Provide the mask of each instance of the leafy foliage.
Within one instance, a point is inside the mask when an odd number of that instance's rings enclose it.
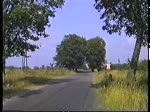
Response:
[[[132,58],[130,64],[130,68],[127,77],[128,80],[129,78],[129,81],[133,81],[135,78],[136,71],[137,69],[137,65],[139,58],[140,53],[142,44],[144,46],[148,45],[148,1],[146,0],[131,0],[133,1],[125,0],[95,0],[95,7],[100,13],[103,9],[104,11],[101,16],[100,19],[104,19],[105,26],[104,24],[103,29],[104,30],[105,30],[110,34],[114,33],[118,33],[121,34],[121,31],[124,30],[127,36],[128,34],[129,38],[131,36],[135,36],[136,38],[136,42]]]
[[[67,68],[70,69],[76,69],[82,66],[85,60],[85,50],[86,40],[82,37],[79,36],[75,34],[69,34],[71,35],[66,35],[63,41],[62,41],[60,45],[58,45],[56,51],[57,51],[57,55],[54,58],[54,59],[57,63],[57,65],[62,65]]]
[[[140,37],[142,41],[143,45],[147,45],[148,39],[148,1],[146,0],[131,0],[133,1],[125,0],[95,0],[95,5],[94,5],[96,9],[100,12],[103,10],[104,10],[102,14],[101,15],[100,19],[104,19],[105,25],[103,26],[103,30],[106,30],[109,34],[116,33],[122,34],[121,33],[122,28],[128,36],[132,36],[134,35]]]
[[[24,56],[25,54],[25,50],[28,51],[36,51],[34,50],[40,47],[36,46],[38,45],[32,44],[28,41],[35,41],[39,40],[40,37],[45,37],[49,36],[45,33],[45,27],[50,25],[49,17],[55,17],[55,13],[57,8],[61,8],[64,3],[64,0],[31,0],[27,1],[13,0],[4,0],[3,3],[3,37],[4,51],[3,56],[5,59],[9,57],[16,56]]]
[[[95,67],[97,69],[100,70],[102,66],[105,61],[105,57],[106,53],[105,47],[106,43],[105,42],[102,38],[98,37],[94,37],[96,38],[93,38],[87,41],[86,48],[86,60],[89,66],[92,70],[92,72]]]

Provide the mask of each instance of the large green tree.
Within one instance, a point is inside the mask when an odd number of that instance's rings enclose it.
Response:
[[[89,67],[90,67],[93,72],[95,68],[96,69],[99,71],[102,67],[103,63],[104,65],[106,52],[105,47],[106,43],[105,42],[102,38],[98,37],[94,37],[96,38],[89,39],[87,42],[86,47],[86,62],[87,62]]]
[[[61,65],[71,70],[72,69],[76,70],[77,72],[77,69],[81,67],[84,63],[85,59],[85,48],[86,42],[85,38],[79,36],[75,34],[69,34],[71,35],[66,35],[64,39],[61,43],[62,44],[58,45],[56,51],[57,51],[57,55],[54,58],[55,62],[56,60],[57,65]]]
[[[49,17],[55,17],[55,13],[57,8],[61,8],[64,3],[64,0],[3,0],[3,44],[4,48],[3,53],[3,65],[5,69],[5,61],[8,57],[17,56],[25,56],[26,52],[29,51],[35,51],[35,50],[40,47],[32,43],[30,42],[32,41],[36,41],[40,39],[42,37],[46,37],[48,36],[45,31],[46,27],[51,25],[49,19],[50,21]]]
[[[133,36],[136,38],[136,42],[133,54],[130,65],[130,69],[128,73],[127,78],[129,81],[133,81],[135,78],[135,77],[137,66],[138,61],[142,45],[145,46],[148,44],[148,1],[146,0],[95,0],[95,4],[94,5],[96,9],[98,12],[102,12],[100,18],[101,19],[103,19],[105,24],[104,23],[103,30],[105,30],[110,34],[114,33],[118,33],[121,34],[121,31],[124,30],[124,31],[129,37]]]

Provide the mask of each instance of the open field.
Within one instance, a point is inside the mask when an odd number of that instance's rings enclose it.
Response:
[[[63,70],[32,70],[24,71],[24,72],[21,70],[9,70],[8,72],[7,70],[7,75],[5,80],[3,84],[3,94],[4,96],[9,94],[14,93],[25,90],[32,90],[37,89],[43,87],[40,85],[44,85],[47,81],[57,79],[63,78],[74,75],[75,73],[71,71]]]

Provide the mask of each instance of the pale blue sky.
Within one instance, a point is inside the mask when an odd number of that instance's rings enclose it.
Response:
[[[28,63],[29,67],[40,66],[45,65],[49,65],[49,63],[53,62],[53,58],[56,54],[56,46],[60,44],[60,43],[63,39],[64,35],[73,34],[77,34],[77,35],[86,37],[87,40],[96,36],[99,36],[104,39],[107,45],[106,48],[107,53],[106,56],[107,60],[112,62],[113,63],[117,63],[118,61],[118,57],[121,61],[121,63],[123,63],[127,62],[127,59],[132,57],[132,55],[135,43],[135,39],[131,37],[131,38],[127,37],[123,32],[121,36],[117,35],[119,34],[114,34],[110,35],[105,31],[102,30],[103,22],[103,20],[99,19],[100,15],[97,11],[93,6],[95,0],[66,0],[65,4],[62,9],[59,9],[56,13],[56,14],[55,18],[51,18],[51,24],[52,26],[46,30],[50,37],[46,38],[40,38],[42,39],[38,42],[39,46],[41,43],[41,48],[32,53],[28,53],[32,56],[28,59]],[[9,58],[6,63],[6,65],[11,65],[19,67],[23,66],[21,64],[22,59],[13,57],[14,58]],[[142,48],[142,50],[140,56],[140,60],[143,59],[148,59],[148,52],[147,48]]]

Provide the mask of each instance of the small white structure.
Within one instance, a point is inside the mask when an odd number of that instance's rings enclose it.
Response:
[[[86,68],[89,69],[89,68],[88,64],[85,64]]]
[[[112,69],[110,68],[111,64],[112,63],[107,63],[106,65],[106,69],[108,70]]]

